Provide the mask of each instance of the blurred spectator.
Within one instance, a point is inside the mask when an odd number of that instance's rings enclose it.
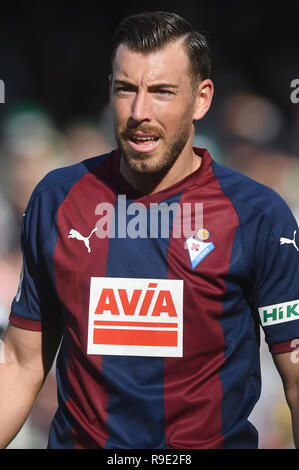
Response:
[[[68,151],[72,162],[75,163],[79,162],[87,158],[102,154],[108,153],[110,151],[114,148],[112,144],[103,132],[101,132],[95,124],[80,121],[72,123],[65,129],[64,135]]]
[[[7,119],[4,126],[4,140],[3,145],[8,165],[7,171],[8,175],[7,184],[10,197],[10,201],[18,217],[22,215],[27,204],[32,191],[35,186],[46,173],[55,168],[66,164],[67,160],[66,151],[63,138],[60,134],[54,127],[46,113],[34,108],[25,108],[12,113]]]
[[[268,144],[274,141],[279,134],[282,128],[283,122],[281,114],[278,108],[271,101],[253,93],[245,92],[238,92],[228,96],[223,105],[224,119],[224,124],[226,129],[230,134],[260,145]]]
[[[12,113],[5,122],[3,128],[4,139],[2,145],[2,152],[6,158],[5,170],[1,174],[1,183],[4,190],[0,200],[0,226],[1,230],[0,253],[0,329],[6,327],[10,310],[11,302],[17,291],[22,264],[20,248],[20,237],[22,216],[34,187],[42,178],[49,171],[68,162],[63,139],[54,127],[47,115],[39,110],[25,108]],[[8,448],[42,448],[46,446],[47,440],[46,425],[52,418],[57,406],[56,391],[56,380],[52,369],[48,376],[41,395],[36,404],[24,427]]]
[[[277,106],[269,100],[253,93],[239,91],[227,96],[223,101],[220,111],[224,133],[223,144],[227,165],[274,189],[286,200],[299,221],[299,194],[298,190],[299,172],[299,154],[290,154],[286,149],[290,147],[286,141],[291,132],[285,132],[285,128],[292,129],[292,125],[284,119],[282,114]]]

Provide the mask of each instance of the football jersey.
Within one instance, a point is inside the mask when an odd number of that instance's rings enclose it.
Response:
[[[193,149],[202,159],[199,169],[168,188],[151,195],[141,194],[123,178],[119,171],[120,155],[119,150],[50,172],[35,188],[23,218],[21,241],[23,257],[23,270],[17,295],[13,301],[10,322],[20,328],[46,332],[61,328],[62,340],[56,362],[58,408],[49,431],[48,448],[173,449],[257,448],[259,435],[248,418],[259,397],[261,388],[259,346],[261,330],[272,352],[291,351],[293,339],[299,338],[299,309],[298,226],[288,206],[277,193],[245,176],[214,161],[206,149]]]

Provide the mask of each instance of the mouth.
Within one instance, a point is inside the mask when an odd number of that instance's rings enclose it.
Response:
[[[131,147],[134,151],[144,153],[153,152],[158,147],[160,142],[160,138],[158,135],[150,133],[151,134],[140,132],[135,132],[137,133],[133,133],[129,136],[128,141]]]

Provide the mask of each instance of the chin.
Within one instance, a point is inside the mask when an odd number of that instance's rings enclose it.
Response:
[[[124,154],[124,158],[128,167],[135,173],[141,175],[156,175],[165,174],[171,166],[173,162],[165,161],[161,161],[161,158],[155,158],[155,156],[149,153],[150,154],[142,154],[139,158],[128,156]]]

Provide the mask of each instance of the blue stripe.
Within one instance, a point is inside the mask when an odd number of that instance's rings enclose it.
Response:
[[[75,420],[67,408],[66,403],[70,397],[69,388],[70,388],[67,371],[68,367],[68,338],[65,334],[57,360],[56,374],[58,394],[58,409],[52,421],[49,434],[48,449],[73,449],[75,445],[72,429],[75,425]]]
[[[107,381],[108,395],[108,423],[109,436],[106,443],[106,448],[165,448],[164,415],[164,359],[159,357],[117,356],[104,356],[102,372]],[[163,279],[167,277],[167,252],[170,238],[128,238],[118,239],[119,228],[116,220],[115,237],[110,239],[106,276],[111,277],[142,278]],[[181,195],[177,195],[170,200],[164,201],[169,203],[178,202]],[[149,210],[146,210],[148,231],[149,229]],[[118,199],[115,208],[116,214],[118,210]],[[127,205],[133,201],[127,200]]]
[[[223,391],[222,410],[222,430],[225,448],[256,448],[258,444],[258,437],[256,428],[247,420],[260,395],[261,385],[259,347],[259,326],[256,311],[253,306],[251,281],[253,274],[248,265],[247,253],[253,253],[256,226],[253,222],[249,224],[247,220],[256,220],[252,206],[242,202],[242,197],[247,201],[254,193],[256,183],[214,162],[212,166],[215,175],[223,191],[229,198],[233,207],[236,211],[239,219],[239,223],[234,237],[228,273],[225,279],[226,291],[222,301],[223,311],[220,321],[223,330],[225,345],[225,363],[220,372]],[[239,195],[235,198],[231,193]],[[244,232],[246,236],[246,242],[244,242]]]
[[[297,224],[289,208],[280,196],[272,190],[235,171],[213,162],[212,168],[222,190],[230,200],[237,213],[240,224],[235,236],[231,256],[229,272],[226,281],[227,292],[223,302],[223,315],[221,320],[225,341],[225,353],[226,363],[221,372],[224,396],[222,410],[225,447],[253,447],[257,445],[257,432],[247,420],[253,407],[259,398],[261,386],[259,347],[259,321],[257,308],[262,305],[271,305],[283,302],[287,299],[297,298],[298,287],[297,264],[292,262],[294,252],[280,250],[279,238],[285,233],[293,234]],[[265,340],[270,343],[282,342],[295,337],[299,322],[293,322],[292,326],[283,323],[280,328],[264,327]],[[232,417],[229,422],[229,416],[232,411]]]
[[[226,293],[223,300],[223,312],[220,321],[223,330],[225,342],[225,363],[220,372],[223,391],[222,410],[222,432],[224,436],[224,448],[257,448],[257,432],[253,425],[247,419],[259,397],[261,388],[260,375],[259,340],[254,319],[250,306],[245,299],[242,287],[234,281],[244,270],[243,258],[240,248],[242,242],[240,227],[236,232],[232,249],[229,272],[226,278]]]

